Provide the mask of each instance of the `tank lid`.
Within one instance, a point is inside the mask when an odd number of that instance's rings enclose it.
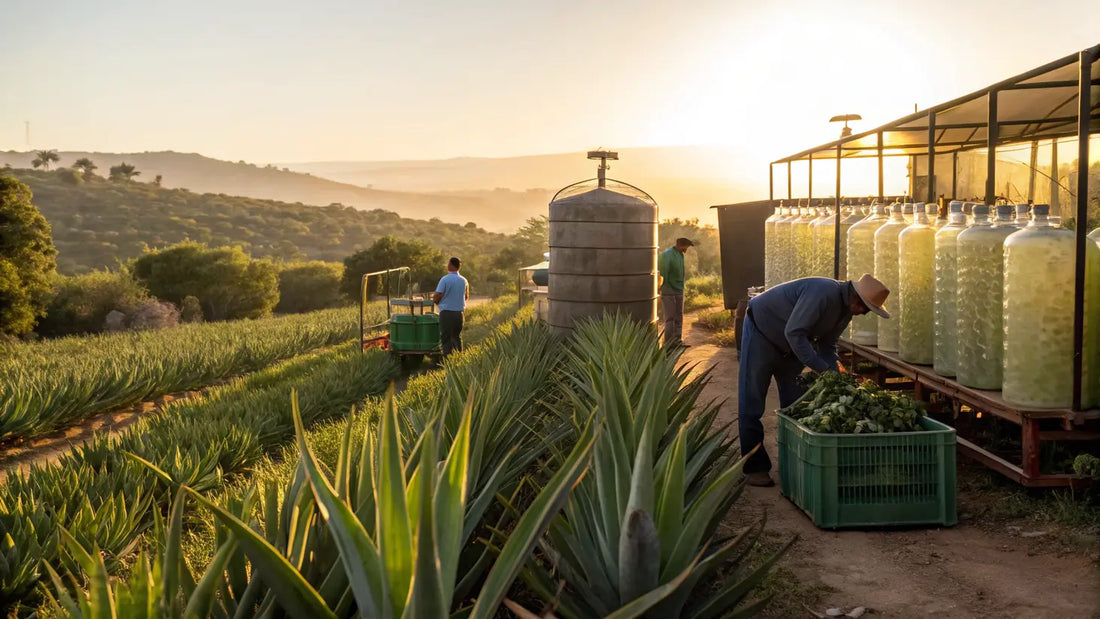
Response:
[[[635,205],[643,203],[656,208],[657,202],[643,190],[627,183],[606,177],[606,170],[611,169],[607,164],[607,160],[618,160],[618,152],[600,150],[587,152],[588,159],[600,160],[597,177],[572,184],[558,191],[551,200],[551,204],[594,203],[598,202],[609,205]],[[582,195],[588,198],[581,199]]]

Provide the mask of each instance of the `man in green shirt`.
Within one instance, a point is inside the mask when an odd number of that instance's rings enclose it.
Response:
[[[664,347],[669,348],[676,346],[685,346],[682,342],[682,330],[684,299],[683,295],[685,278],[684,256],[688,248],[693,246],[693,241],[682,237],[677,239],[674,246],[663,251],[658,258],[658,269],[661,280],[660,291],[661,305],[664,316]]]

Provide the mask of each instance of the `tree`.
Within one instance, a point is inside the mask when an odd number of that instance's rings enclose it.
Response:
[[[55,294],[48,305],[44,316],[39,322],[35,331],[43,336],[58,336],[81,333],[94,333],[102,331],[108,314],[114,310],[129,315],[136,311],[148,298],[147,292],[142,285],[135,281],[129,272],[124,269],[112,272],[100,271],[69,277],[57,275],[54,282]]]
[[[279,302],[274,311],[281,313],[299,313],[339,306],[347,301],[341,293],[341,283],[344,267],[339,263],[313,261],[285,265],[279,273]]]
[[[0,175],[0,334],[21,335],[31,331],[37,319],[43,315],[51,293],[51,278],[56,269],[56,251],[53,244],[50,226],[32,202],[32,194],[27,186],[11,177]]]
[[[162,175],[159,174],[155,176],[153,183],[155,186],[160,187],[162,184]]]
[[[51,150],[36,151],[36,158],[31,162],[34,168],[44,167],[48,171],[50,168],[50,163],[59,161],[59,156],[56,150],[51,149]]]
[[[80,170],[84,179],[89,179],[95,175],[94,172],[99,167],[89,158],[83,157],[76,160],[70,167],[74,169]]]
[[[420,240],[401,240],[389,234],[378,239],[367,249],[357,252],[344,260],[344,272],[341,289],[347,297],[353,300],[359,300],[362,275],[366,273],[404,266],[410,267],[409,278],[400,283],[403,287],[406,283],[416,284],[421,292],[433,291],[438,280],[445,271],[446,265],[443,253]],[[403,295],[407,291],[403,289],[395,289],[390,291],[393,295]]]
[[[183,242],[158,251],[147,253],[133,262],[133,276],[145,285],[153,296],[181,306],[188,295],[198,299],[206,320],[224,320],[262,317],[269,314],[278,301],[277,267],[269,261],[253,260],[238,247],[226,247],[209,249],[204,245],[192,242]]]
[[[113,181],[118,181],[122,180],[127,181],[131,181],[136,176],[140,176],[140,171],[137,171],[134,165],[123,162],[116,166],[112,166],[109,170],[109,179]]]

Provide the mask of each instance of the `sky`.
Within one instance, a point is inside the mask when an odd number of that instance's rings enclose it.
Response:
[[[324,0],[56,1],[0,0],[0,150],[26,150],[24,121],[31,121],[31,147],[116,152],[171,150],[259,163],[347,160],[431,159],[464,156],[496,157],[636,146],[717,144],[739,154],[736,160],[765,168],[768,161],[835,138],[840,130],[827,119],[842,113],[861,113],[857,132],[968,92],[1100,42],[1100,11],[1093,0],[967,0],[804,2],[749,2],[738,0],[562,0],[538,2],[487,0]]]

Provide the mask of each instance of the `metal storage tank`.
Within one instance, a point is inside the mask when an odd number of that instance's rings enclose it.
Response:
[[[557,193],[549,205],[549,235],[550,257],[548,298],[549,302],[549,324],[556,333],[568,336],[577,320],[620,311],[643,323],[655,323],[657,316],[657,271],[658,211],[656,203],[647,193],[629,184],[606,178],[607,160],[617,160],[617,153],[605,151],[588,152],[588,158],[601,160],[597,178],[570,185]]]

